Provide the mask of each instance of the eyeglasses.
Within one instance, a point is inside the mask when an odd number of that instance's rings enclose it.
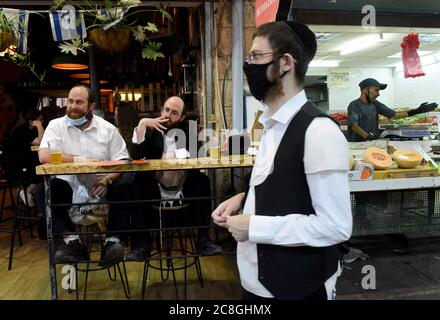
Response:
[[[180,113],[179,115],[178,111],[170,109],[169,107],[164,107],[163,110],[164,112],[168,113],[172,116],[176,117],[180,117]]]
[[[272,51],[268,52],[252,52],[245,56],[244,59],[246,63],[251,64],[257,62],[259,58],[266,55],[273,54],[274,52],[275,51]]]

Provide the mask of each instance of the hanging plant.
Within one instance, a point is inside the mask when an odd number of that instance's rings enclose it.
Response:
[[[7,19],[6,15],[1,11],[0,12],[0,51],[4,51],[5,50],[12,45],[15,45],[17,40],[17,34],[18,32],[13,25],[13,23]]]
[[[26,53],[26,54],[18,52],[16,47],[17,41],[19,37],[19,32],[14,25],[13,21],[9,20],[2,10],[0,12],[0,57],[10,60],[19,66],[28,68],[40,81],[43,81],[46,73],[46,71],[39,73],[36,69],[35,63],[32,63],[30,57],[30,53]]]
[[[105,0],[102,4],[98,4],[87,1],[85,6],[79,6],[86,16],[90,18],[91,24],[86,28],[89,40],[105,52],[114,53],[121,52],[127,49],[133,40],[138,41],[142,46],[142,58],[155,60],[160,57],[164,59],[164,55],[159,51],[161,44],[150,40],[149,35],[159,32],[155,23],[147,21],[146,25],[138,24],[137,21],[132,21],[133,15],[142,12],[148,11],[161,13],[167,20],[172,21],[172,16],[163,8],[156,6],[155,9],[143,9],[128,14],[128,10],[132,7],[138,7],[142,2],[138,0],[121,0],[114,2],[109,0]],[[61,7],[68,2],[64,0],[55,0],[54,5],[51,10]]]

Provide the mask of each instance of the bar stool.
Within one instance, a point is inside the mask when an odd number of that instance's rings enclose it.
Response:
[[[0,187],[2,190],[2,196],[0,212],[0,224],[12,220],[12,227],[0,228],[0,232],[11,233],[8,266],[8,272],[12,269],[13,255],[14,253],[15,241],[16,235],[18,238],[19,246],[23,246],[21,231],[29,229],[31,238],[33,238],[33,226],[36,226],[40,221],[40,217],[37,216],[37,207],[30,207],[27,195],[25,191],[27,185],[25,180],[21,178],[16,181],[12,182],[6,170],[4,179],[1,179],[0,183]],[[12,216],[4,218],[3,216],[4,210],[12,210]],[[6,208],[6,195],[9,194],[11,204]],[[20,191],[24,191],[24,199],[20,199]],[[24,167],[23,174],[25,174],[26,170]],[[15,197],[14,194],[14,190],[16,190]],[[2,153],[0,150],[0,158]]]
[[[163,281],[168,280],[171,271],[176,295],[176,299],[179,299],[179,293],[175,271],[184,270],[184,299],[187,300],[187,272],[190,267],[195,266],[198,279],[202,289],[204,286],[204,281],[199,256],[195,255],[196,239],[196,235],[193,228],[188,226],[188,203],[171,206],[167,206],[167,201],[162,201],[159,206],[152,206],[159,214],[159,229],[157,240],[157,251],[152,253],[151,258],[144,262],[142,285],[142,299],[144,299],[149,268],[155,269],[161,271],[161,278]],[[176,265],[176,260],[183,259],[183,265]],[[161,260],[166,259],[166,264]],[[158,260],[158,264],[152,262]]]
[[[86,300],[89,272],[99,271],[107,269],[110,281],[116,281],[117,276],[116,269],[118,270],[124,292],[127,299],[130,299],[131,295],[128,280],[126,268],[124,261],[118,262],[112,265],[104,265],[100,266],[98,262],[88,261],[85,268],[78,267],[78,263],[73,264],[75,269],[76,299],[79,300],[78,283],[78,272],[85,272],[85,277],[83,299]],[[99,252],[101,251],[104,245],[104,236],[101,230],[103,230],[106,226],[106,216],[84,215],[84,218],[76,224],[76,232],[83,234],[82,240],[86,245],[89,251],[89,257],[92,252],[98,251],[93,249],[94,244],[98,243]],[[93,268],[89,266],[94,263],[98,264],[98,266]],[[123,273],[120,266],[120,265],[122,263]],[[67,289],[71,294],[72,289]],[[113,268],[113,275],[110,269]]]

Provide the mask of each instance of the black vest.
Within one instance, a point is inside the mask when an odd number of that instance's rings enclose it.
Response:
[[[291,121],[281,141],[274,159],[273,171],[262,184],[255,186],[255,214],[267,216],[282,216],[293,213],[308,215],[315,214],[304,170],[304,143],[306,130],[314,118],[327,116],[311,103],[306,103],[294,117]],[[331,276],[337,271],[338,253],[337,246],[323,247],[291,247],[263,244],[257,244],[259,276],[259,281],[278,299],[301,299],[313,293]]]

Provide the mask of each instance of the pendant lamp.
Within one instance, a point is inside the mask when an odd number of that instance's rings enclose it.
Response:
[[[82,80],[81,83],[90,85],[91,81],[88,79],[84,80]],[[101,84],[106,84],[110,82],[107,80],[99,80],[100,85]]]
[[[88,79],[90,78],[90,74],[88,73],[72,73],[74,74],[69,74],[70,79],[71,78],[80,79]]]
[[[52,67],[56,69],[67,70],[80,70],[87,69],[88,65],[87,60],[83,57],[75,56],[73,55],[63,54],[55,57],[52,62]]]

